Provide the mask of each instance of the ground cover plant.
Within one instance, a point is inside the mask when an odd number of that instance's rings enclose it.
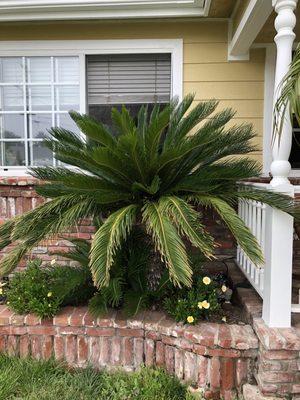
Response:
[[[104,372],[99,372],[92,369],[74,370],[67,370],[64,366],[52,361],[39,361],[27,359],[10,358],[0,354],[0,399],[11,400],[48,400],[58,398],[62,400],[172,400],[192,400],[192,396],[188,391],[176,378],[168,376],[161,370],[142,368],[139,372],[131,373],[116,372],[111,374]]]
[[[29,262],[25,271],[17,272],[6,285],[2,287],[2,293],[5,297],[7,305],[14,311],[19,314],[33,313],[42,318],[47,318],[56,315],[59,310],[62,306],[86,304],[95,291],[92,281],[90,272],[88,268],[63,266],[59,265],[55,262],[51,265],[41,266],[42,262],[39,258]]]
[[[180,104],[175,100],[161,110],[159,104],[148,114],[147,106],[141,107],[137,119],[132,118],[124,106],[121,111],[112,109],[112,118],[117,134],[111,132],[107,127],[87,116],[73,112],[69,113],[85,136],[79,135],[61,128],[52,128],[45,142],[54,153],[57,160],[70,165],[71,169],[63,166],[33,168],[31,174],[43,181],[36,189],[39,194],[51,200],[24,214],[5,222],[0,228],[0,249],[16,244],[0,262],[0,275],[7,275],[16,267],[21,258],[42,240],[67,231],[83,218],[101,219],[93,238],[88,256],[88,263],[94,283],[100,293],[100,301],[93,302],[96,308],[112,302],[108,294],[116,293],[123,284],[128,288],[128,269],[124,275],[124,263],[118,263],[119,252],[126,246],[137,228],[142,232],[151,249],[146,272],[141,272],[145,267],[144,263],[136,263],[146,286],[140,278],[137,286],[131,285],[124,295],[138,299],[136,304],[142,304],[142,295],[150,289],[159,287],[164,268],[171,283],[178,287],[191,287],[193,279],[193,270],[186,246],[187,242],[207,258],[214,258],[214,249],[217,244],[202,222],[201,214],[208,208],[215,210],[252,261],[257,264],[263,261],[262,252],[255,238],[237,214],[236,207],[239,199],[261,201],[299,218],[299,210],[290,197],[256,188],[243,188],[238,185],[239,180],[260,176],[260,164],[245,156],[258,149],[251,143],[255,134],[250,124],[226,127],[235,114],[230,108],[216,113],[217,101],[201,102],[192,108],[194,97],[188,94]]]

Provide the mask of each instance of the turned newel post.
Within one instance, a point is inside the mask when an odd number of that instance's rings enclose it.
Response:
[[[263,318],[267,325],[273,327],[289,327],[291,323],[292,279],[293,239],[293,218],[287,214],[267,206],[266,210],[265,247],[264,289],[263,296]],[[274,102],[280,95],[280,83],[288,71],[292,58],[293,43],[295,39],[295,35],[293,31],[296,24],[296,17],[294,13],[297,5],[297,0],[273,0],[273,5],[277,14],[275,22],[275,26],[277,33],[275,37],[275,41],[277,49],[277,55],[275,75],[275,83]],[[288,178],[291,170],[291,166],[289,160],[292,142],[292,127],[288,110],[284,119],[282,132],[280,141],[278,137],[274,140],[272,151],[273,161],[271,165],[271,170],[273,177],[270,186],[274,191],[284,193],[294,197],[294,188],[291,184]]]
[[[294,13],[298,0],[273,0],[273,5],[277,14],[275,21],[275,27],[277,34],[274,39],[277,47],[277,55],[275,77],[275,89],[274,98],[275,102],[280,95],[280,83],[288,71],[292,58],[293,43],[295,39],[295,34],[293,31],[296,24],[296,17]],[[274,142],[272,151],[273,159],[271,166],[271,172],[273,176],[271,184],[272,186],[276,186],[289,184],[288,176],[291,170],[291,166],[288,160],[289,160],[292,142],[292,128],[288,112],[287,111],[283,124],[281,139],[277,137]]]

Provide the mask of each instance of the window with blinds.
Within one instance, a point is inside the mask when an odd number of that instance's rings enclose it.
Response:
[[[155,103],[164,104],[170,102],[171,90],[171,54],[122,54],[118,55],[95,55],[87,57],[87,89],[89,112],[95,118],[111,126],[110,115],[110,111],[112,106],[119,108],[124,104],[130,111],[132,115],[136,115],[139,109],[142,104],[149,104],[149,107]]]

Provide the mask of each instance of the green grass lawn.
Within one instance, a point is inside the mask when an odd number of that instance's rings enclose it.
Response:
[[[0,400],[18,399],[27,400],[119,400],[189,400],[193,399],[184,386],[176,379],[168,376],[162,371],[144,368],[138,372],[128,374],[121,372],[110,373],[98,372],[92,369],[86,369],[70,371],[54,361],[46,361],[26,360],[15,358],[9,358],[0,354]]]

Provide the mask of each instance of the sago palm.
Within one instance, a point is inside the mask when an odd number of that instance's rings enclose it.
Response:
[[[255,135],[250,124],[225,128],[235,113],[230,109],[215,113],[218,103],[215,101],[201,102],[191,109],[194,97],[188,94],[179,105],[175,100],[162,109],[157,104],[150,114],[145,106],[142,106],[135,121],[124,106],[120,112],[112,109],[112,119],[118,134],[113,134],[107,127],[85,115],[70,113],[83,135],[78,135],[61,128],[51,128],[51,137],[45,141],[58,160],[73,167],[41,167],[32,169],[32,175],[43,181],[36,189],[39,194],[51,200],[31,211],[8,221],[0,227],[1,249],[15,242],[15,247],[2,260],[0,270],[2,275],[9,273],[26,253],[42,240],[67,230],[83,218],[104,216],[104,221],[93,237],[90,254],[90,266],[95,284],[99,287],[109,286],[111,268],[118,251],[126,240],[135,225],[145,228],[168,271],[171,281],[179,286],[192,284],[192,271],[186,249],[184,238],[208,258],[213,257],[215,242],[201,221],[200,207],[213,209],[217,212],[251,260],[256,263],[262,262],[262,254],[256,239],[238,216],[235,207],[239,199],[261,201],[291,214],[296,212],[291,198],[261,189],[238,187],[238,181],[260,175],[259,163],[243,156],[258,149],[250,143]]]

